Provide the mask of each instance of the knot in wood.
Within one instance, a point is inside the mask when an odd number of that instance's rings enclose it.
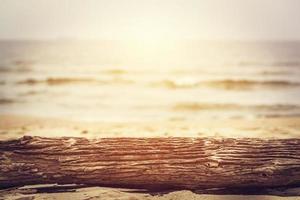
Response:
[[[205,165],[206,167],[211,168],[218,168],[220,166],[219,162],[213,161],[209,161],[211,162],[206,162]]]

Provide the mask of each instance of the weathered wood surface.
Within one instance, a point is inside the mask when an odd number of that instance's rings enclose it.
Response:
[[[295,185],[300,184],[300,139],[273,139],[269,140],[257,139],[224,139],[202,138],[106,138],[94,140],[88,140],[84,138],[47,138],[26,136],[20,139],[8,141],[0,141],[0,188],[24,185],[56,183],[61,184],[80,184],[119,187],[154,189],[189,189],[193,190],[210,188],[271,187]]]

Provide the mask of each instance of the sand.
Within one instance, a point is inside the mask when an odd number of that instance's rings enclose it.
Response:
[[[49,193],[47,192],[37,192],[33,189],[16,189],[8,191],[0,191],[0,199],[15,200],[70,200],[68,199],[77,200],[245,200],[249,199],[262,200],[299,200],[300,198],[299,196],[295,196],[300,194],[300,188],[293,189],[293,193],[292,193],[285,197],[284,196],[266,195],[219,195],[201,194],[197,194],[187,190],[177,191],[172,192],[165,194],[157,194],[137,193],[128,189],[109,188],[101,187],[89,187],[85,188],[82,188],[71,191]]]
[[[99,122],[78,122],[59,119],[45,118],[26,116],[0,115],[0,140],[4,140],[18,138],[27,135],[33,135],[49,137],[71,136],[92,138],[109,137],[169,137],[173,136],[196,137],[248,137],[271,138],[300,138],[300,118],[296,118],[240,119],[217,120],[185,121],[181,119],[173,119],[169,121],[117,123]],[[201,200],[234,199],[238,200],[247,199],[262,199],[266,200],[293,199],[300,199],[297,195],[300,195],[300,188],[294,188],[287,191],[273,192],[267,195],[219,195],[197,194],[190,191],[178,191],[153,196],[147,193],[140,193],[132,192],[122,189],[95,187],[90,187],[86,188],[82,188],[72,192],[68,191],[50,193],[44,192],[38,192],[34,190],[15,189],[11,190],[0,191],[0,199],[16,199],[20,200],[43,199],[105,199],[109,200],[120,199],[135,200],[139,199],[144,200]],[[280,197],[276,195],[284,195],[284,197]]]
[[[0,140],[18,138],[27,135],[31,135],[49,137],[72,136],[77,137],[98,138],[105,137],[170,137],[174,136],[187,137],[246,137],[269,138],[300,138],[300,117],[280,118],[241,119],[208,120],[194,121],[186,121],[179,118],[175,118],[168,121],[142,122],[79,122],[60,119],[25,116],[4,115],[0,115]]]

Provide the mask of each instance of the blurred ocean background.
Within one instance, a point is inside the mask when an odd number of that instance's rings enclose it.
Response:
[[[73,120],[110,122],[145,121],[219,119],[235,118],[242,119],[277,117],[300,117],[300,42],[291,41],[271,42],[245,42],[233,41],[229,42],[215,41],[164,41],[159,43],[152,41],[98,41],[54,40],[52,41],[0,41],[0,114],[9,114],[30,116],[64,118]]]

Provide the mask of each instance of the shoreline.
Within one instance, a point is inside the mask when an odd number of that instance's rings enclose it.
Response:
[[[21,137],[25,135],[35,136],[54,137],[67,136],[93,138],[110,137],[226,137],[239,138],[243,137],[254,138],[300,138],[300,117],[286,118],[270,118],[248,119],[236,119],[216,120],[206,119],[208,120],[190,121],[177,120],[169,121],[128,122],[82,122],[63,119],[37,117],[31,116],[9,115],[0,115],[0,140],[13,139]]]

